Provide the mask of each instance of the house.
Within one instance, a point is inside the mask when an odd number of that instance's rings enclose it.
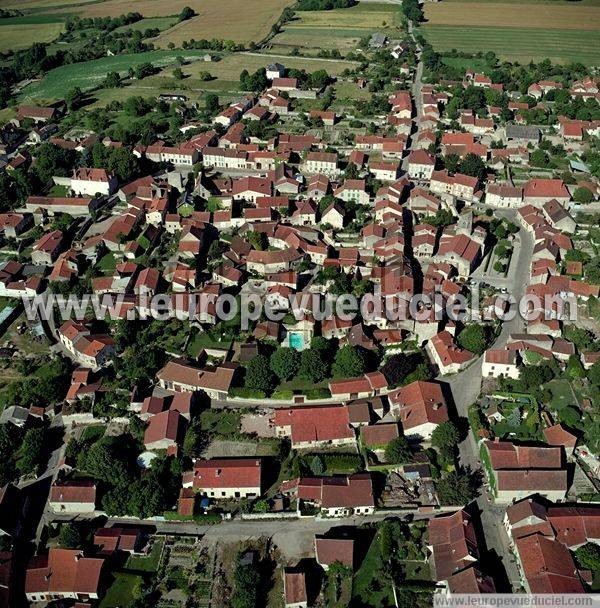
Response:
[[[283,271],[287,271],[291,269],[293,264],[303,258],[302,254],[291,248],[286,248],[288,249],[260,251],[252,249],[246,259],[246,267],[249,272],[254,272],[260,275],[265,275]]]
[[[384,375],[380,371],[376,371],[357,377],[329,381],[329,386],[332,396],[344,401],[354,399],[370,398],[381,394],[387,387],[387,381]]]
[[[482,377],[492,377],[497,378],[501,377],[517,379],[520,374],[517,358],[517,353],[515,350],[503,349],[487,349],[484,354],[481,373]]]
[[[356,443],[356,439],[354,431],[350,424],[348,408],[342,404],[333,406],[303,407],[280,409],[275,410],[274,423],[276,437],[290,437],[293,449],[313,448],[318,446],[335,445],[352,445]]]
[[[305,572],[302,569],[285,567],[283,571],[284,603],[286,608],[307,608],[308,604],[307,588]]]
[[[144,434],[144,445],[147,451],[175,449],[182,444],[187,426],[187,420],[176,410],[171,409],[158,413],[151,417]]]
[[[548,445],[553,446],[562,447],[564,450],[567,457],[572,457],[578,438],[567,430],[560,424],[555,424],[555,425],[548,427],[543,430],[544,437]]]
[[[337,562],[342,564],[354,571],[355,557],[355,543],[354,539],[345,537],[334,537],[326,535],[315,534],[314,544],[316,561],[327,571],[332,564]]]
[[[495,591],[493,581],[487,576],[481,576],[478,566],[480,554],[476,532],[475,524],[472,517],[464,508],[451,514],[433,518],[429,520],[428,529],[428,540],[435,580],[445,585],[447,593],[474,593],[491,592]],[[470,584],[466,589],[464,584],[466,573],[472,573]]]
[[[507,125],[505,129],[505,137],[506,141],[514,144],[526,146],[530,143],[535,146],[540,143],[541,133],[538,127],[526,125]]]
[[[130,554],[139,553],[144,540],[144,535],[141,528],[103,527],[105,528],[98,528],[94,533],[94,538],[93,545],[99,549],[99,553],[106,555],[111,555],[116,552],[121,552]]]
[[[345,211],[341,206],[334,202],[330,205],[322,212],[321,217],[321,225],[329,225],[333,228],[338,230],[342,229],[344,225]]]
[[[408,173],[412,179],[430,180],[435,168],[435,157],[422,150],[414,150],[409,154],[408,161]]]
[[[551,226],[556,229],[566,233],[573,234],[577,227],[577,223],[567,210],[564,205],[560,203],[554,198],[542,205],[542,212]]]
[[[374,513],[375,503],[372,479],[370,473],[361,473],[348,476],[338,476],[311,478],[301,478],[284,482],[280,488],[283,493],[295,495],[300,502],[314,505],[320,509],[322,515],[332,517],[346,517],[352,515],[368,515]]]
[[[436,258],[439,261],[448,263],[456,267],[459,276],[464,277],[469,276],[481,260],[482,254],[482,239],[476,239],[471,236],[447,227],[442,234],[440,240]]]
[[[73,216],[89,215],[99,207],[101,202],[101,198],[77,197],[57,197],[35,196],[29,196],[25,203],[26,210],[31,213],[39,213],[39,210],[45,211],[52,216],[58,213],[64,213]]]
[[[100,594],[102,579],[105,572],[105,559],[100,557],[87,557],[84,552],[78,549],[72,549],[50,548],[48,554],[33,557],[27,566],[25,578],[25,594],[28,602],[49,602],[63,599],[85,601],[98,599]]]
[[[118,184],[117,178],[104,169],[80,167],[74,171],[70,181],[70,188],[76,196],[90,196],[94,197],[98,195],[108,196],[116,192]]]
[[[81,480],[67,482],[53,483],[50,490],[50,495],[48,504],[51,510],[57,513],[73,514],[86,513],[92,513],[95,511],[96,495],[96,483],[92,481]]]
[[[165,389],[176,392],[186,392],[203,391],[212,399],[226,399],[230,387],[234,379],[238,366],[233,363],[224,363],[218,366],[199,369],[182,360],[170,360],[157,374],[160,386]]]
[[[33,216],[29,213],[21,213],[9,212],[7,213],[0,214],[0,231],[8,238],[16,238],[33,226]]]
[[[281,63],[275,62],[276,63],[269,64],[266,68],[266,75],[267,79],[271,81],[275,79],[282,78],[285,76],[285,68]]]
[[[262,493],[262,460],[255,458],[232,458],[228,459],[197,460],[194,462],[193,471],[183,474],[183,488],[190,488],[204,496],[219,499],[244,498],[259,497]]]
[[[338,172],[338,159],[336,153],[324,152],[309,152],[306,157],[306,162],[305,164],[306,172],[310,174],[323,174],[329,176],[335,176]]]
[[[388,398],[390,406],[390,411],[402,424],[404,435],[412,437],[418,437],[424,440],[430,440],[432,433],[438,425],[449,419],[446,401],[439,384],[425,381],[416,381],[389,393]]]
[[[441,375],[460,372],[475,356],[469,351],[462,349],[454,343],[453,336],[448,331],[444,330],[431,338],[426,345],[426,350],[438,368]]]
[[[369,162],[369,172],[377,179],[383,181],[395,181],[398,177],[400,167],[398,163],[392,162]]]
[[[562,451],[560,447],[536,446],[524,446],[496,439],[495,441],[484,441],[488,453],[490,466],[486,472],[490,478],[490,484],[493,489],[498,502],[509,502],[537,493],[545,496],[551,500],[559,500],[564,498],[568,488],[567,471],[563,464]]]
[[[360,431],[362,440],[365,446],[368,446],[372,448],[381,448],[400,436],[397,423],[378,423],[373,425],[362,426]]]
[[[540,179],[536,178],[526,182],[523,189],[524,203],[540,207],[545,203],[553,199],[560,203],[564,204],[569,202],[571,198],[567,188],[561,179]]]
[[[368,205],[370,201],[370,196],[366,189],[366,181],[359,179],[348,179],[339,187],[334,192],[334,196],[346,202],[351,202],[363,205]]]
[[[33,264],[38,265],[50,266],[53,265],[64,246],[64,240],[62,232],[55,230],[45,234],[34,243],[31,258]]]
[[[431,191],[438,194],[445,194],[469,201],[474,200],[478,179],[475,177],[468,176],[461,174],[456,174],[451,177],[445,169],[440,171],[434,171],[431,176],[430,185]]]
[[[111,361],[116,352],[116,342],[109,336],[98,334],[92,335],[89,329],[81,323],[68,320],[58,329],[57,334],[60,342],[70,354],[74,356],[76,360],[85,366],[92,368],[97,368],[102,366]]]
[[[523,189],[506,184],[491,183],[486,186],[486,196],[485,201],[487,205],[504,208],[515,208],[521,206],[523,201]]]

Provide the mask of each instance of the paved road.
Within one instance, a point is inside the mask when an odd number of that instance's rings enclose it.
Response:
[[[488,548],[493,550],[501,559],[509,581],[514,587],[518,587],[520,579],[518,569],[509,547],[509,541],[503,525],[504,507],[489,502],[484,495],[478,498],[477,502],[481,511],[481,518]],[[517,301],[523,296],[530,277],[530,269],[534,245],[533,236],[522,228],[518,235],[518,246],[516,246],[507,277],[502,284]],[[453,377],[445,379],[452,392],[454,402],[459,416],[467,417],[469,406],[476,401],[480,393],[482,380],[481,376],[483,357],[480,357],[466,369]],[[459,457],[462,465],[475,471],[480,469],[478,444],[470,431],[465,440],[459,444]],[[495,348],[500,348],[506,345],[509,334],[523,331],[525,323],[518,313],[512,320],[504,322],[500,333],[493,346]],[[515,222],[517,213],[513,210],[496,210],[496,214]]]

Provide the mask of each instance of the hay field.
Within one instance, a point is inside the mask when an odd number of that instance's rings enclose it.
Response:
[[[376,31],[385,31],[391,36],[400,36],[401,15],[398,5],[372,2],[358,4],[346,9],[338,9],[327,11],[298,11],[295,15],[295,19],[285,25],[283,31],[273,38],[271,42],[273,51],[285,53],[289,53],[292,48],[296,47],[305,51],[317,53],[321,49],[331,50],[335,49],[345,52],[355,49],[360,39]]]
[[[468,2],[436,3],[425,3],[425,14],[428,25],[439,25],[462,26],[470,24],[479,27],[513,27],[542,29],[583,30],[600,30],[600,7],[592,6],[583,6],[573,3],[567,6],[562,4],[544,5],[539,5],[479,2]]]
[[[165,47],[170,41],[179,47],[183,41],[215,38],[229,40],[242,43],[259,42],[268,34],[272,26],[281,15],[284,9],[292,4],[292,0],[228,0],[224,2],[216,2],[212,0],[205,0],[189,3],[199,15],[191,19],[176,25],[169,30],[161,34],[155,42],[160,46]]]
[[[22,24],[16,23],[11,20],[11,24],[0,24],[0,52],[23,49],[29,47],[35,42],[50,42],[57,38],[64,29],[64,23],[59,22],[47,23],[26,23]]]

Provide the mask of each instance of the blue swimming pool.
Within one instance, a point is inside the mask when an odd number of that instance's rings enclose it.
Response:
[[[297,350],[303,350],[304,346],[304,338],[302,333],[296,332],[289,332],[289,346]]]

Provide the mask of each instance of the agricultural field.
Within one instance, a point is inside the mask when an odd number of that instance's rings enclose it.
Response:
[[[419,29],[437,51],[443,52],[455,49],[466,52],[493,51],[502,59],[521,62],[538,61],[548,58],[559,63],[578,61],[588,65],[600,64],[600,0],[585,0],[580,3],[555,2],[548,4],[541,0],[529,5],[510,0],[501,3],[481,2],[466,0],[447,3],[426,3],[425,8],[426,22]]]
[[[288,53],[295,47],[303,51],[316,53],[320,49],[331,50],[336,49],[343,53],[356,49],[360,39],[377,31],[385,32],[390,36],[401,37],[401,14],[396,4],[370,3],[360,3],[350,8],[325,11],[298,11],[294,20],[284,26],[284,30],[272,39],[272,51]]]
[[[209,0],[201,2],[189,2],[190,6],[198,13],[196,17],[176,25],[169,30],[161,34],[155,42],[158,46],[165,47],[170,43],[180,46],[183,41],[215,38],[219,39],[232,40],[239,43],[258,42],[267,36],[273,23],[277,21],[285,8],[291,4],[291,0],[229,0],[225,2],[213,2]]]
[[[20,50],[28,47],[35,42],[50,42],[57,38],[64,29],[64,20],[50,16],[43,16],[33,17],[9,18],[0,20],[0,52],[6,52],[10,50]]]
[[[108,72],[115,71],[125,74],[129,68],[148,62],[157,67],[161,67],[175,63],[176,57],[182,56],[190,62],[206,53],[202,51],[161,50],[137,54],[112,56],[81,63],[65,65],[50,71],[41,81],[33,83],[24,89],[21,96],[21,101],[34,100],[49,100],[62,98],[65,94],[65,83],[69,83],[69,88],[80,87],[83,91],[92,89],[100,84]]]

